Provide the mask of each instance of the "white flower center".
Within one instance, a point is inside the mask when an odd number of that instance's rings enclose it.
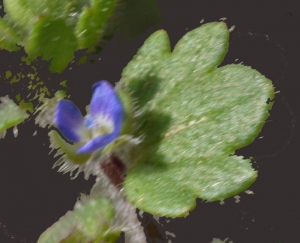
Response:
[[[84,133],[84,140],[87,141],[88,141],[102,135],[111,133],[113,131],[114,127],[114,125],[112,121],[107,117],[100,116],[94,117],[87,115],[85,118],[85,125],[86,127]]]

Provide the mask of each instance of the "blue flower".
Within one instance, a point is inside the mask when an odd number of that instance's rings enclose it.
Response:
[[[117,138],[120,134],[123,118],[123,107],[113,87],[109,82],[103,80],[95,83],[92,87],[93,93],[88,114],[84,118],[77,106],[71,101],[64,99],[58,102],[54,116],[54,123],[66,139],[74,143],[82,143],[83,145],[77,150],[77,154],[90,153],[103,148]]]

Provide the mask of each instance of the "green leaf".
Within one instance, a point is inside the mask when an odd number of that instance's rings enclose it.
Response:
[[[90,198],[86,203],[77,202],[75,206],[74,211],[69,212],[64,216],[62,217],[42,234],[38,239],[38,243],[96,243],[100,242],[109,243],[115,243],[121,234],[115,230],[111,230],[110,227],[111,222],[114,216],[114,210],[112,204],[107,200],[103,198],[97,197],[99,198]]]
[[[15,51],[21,49],[15,45],[20,42],[20,39],[18,35],[11,27],[3,18],[0,18],[0,47],[9,51]]]
[[[116,0],[91,0],[91,6],[86,6],[81,13],[79,17],[75,31],[77,38],[79,49],[89,48],[90,51],[96,45],[99,40],[101,35],[104,30],[106,23],[108,19],[111,15],[114,9],[116,4]]]
[[[74,52],[81,48],[88,48],[92,50],[99,40],[106,25],[107,20],[111,15],[115,7],[117,0],[66,0],[62,2],[61,0],[18,0],[12,1],[4,0],[5,10],[7,13],[5,17],[15,27],[12,29],[8,29],[4,20],[0,22],[0,38],[2,31],[4,36],[0,41],[0,47],[10,50],[17,50],[16,43],[20,44],[25,46],[25,50],[30,57],[26,60],[29,62],[39,56],[43,56],[43,60],[51,60],[50,71],[59,73],[63,71],[74,57]],[[17,37],[17,33],[22,37]]]
[[[21,108],[15,104],[13,100],[9,99],[7,95],[6,97],[1,97],[0,99],[1,103],[0,106],[0,132],[2,132],[9,128],[10,128],[19,124],[23,122],[29,116],[26,112],[26,110]]]
[[[34,13],[27,3],[31,2],[27,0],[13,0],[15,1],[7,0],[3,0],[4,8],[5,11],[9,16],[17,25],[22,27],[25,28],[29,27],[32,23],[33,19],[33,17],[36,17]]]
[[[33,59],[41,55],[43,56],[43,60],[48,60],[52,59],[50,69],[53,72],[61,72],[65,69],[68,64],[74,57],[74,53],[77,49],[76,37],[73,32],[73,26],[66,23],[65,19],[52,19],[50,16],[42,15],[36,19],[29,36],[27,44],[25,45],[25,49],[29,56]]]
[[[122,73],[122,78],[119,85],[130,93],[132,100],[135,100],[140,116],[134,116],[132,135],[136,137],[144,136],[143,142],[135,147],[130,153],[134,166],[130,169],[126,177],[124,188],[127,199],[138,208],[151,214],[170,217],[179,217],[186,216],[196,205],[196,198],[211,201],[221,200],[235,195],[245,190],[256,180],[257,174],[251,167],[250,160],[234,154],[236,149],[243,147],[251,143],[261,130],[272,106],[267,100],[274,98],[274,90],[272,82],[255,70],[241,65],[229,65],[217,68],[223,60],[228,48],[229,31],[224,22],[212,22],[204,25],[187,33],[177,44],[171,54],[169,40],[165,31],[158,31],[149,37]]]

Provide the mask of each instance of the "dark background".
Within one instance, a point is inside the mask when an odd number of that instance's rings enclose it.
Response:
[[[53,87],[58,87],[58,82],[67,79],[72,100],[83,110],[90,100],[92,83],[102,79],[117,83],[123,69],[147,37],[157,29],[165,29],[168,33],[173,47],[186,32],[199,26],[204,17],[204,23],[216,21],[223,17],[228,17],[225,21],[229,27],[235,24],[235,30],[231,32],[229,51],[222,65],[241,62],[256,69],[273,81],[278,93],[268,121],[254,143],[237,151],[237,154],[253,158],[253,165],[258,171],[258,180],[248,189],[254,192],[253,196],[241,192],[240,202],[236,203],[234,198],[226,199],[223,206],[219,202],[203,203],[198,199],[196,209],[186,218],[172,220],[168,223],[162,218],[163,226],[155,227],[157,223],[144,217],[144,224],[148,224],[148,233],[153,238],[148,242],[169,242],[165,237],[165,230],[174,233],[177,237],[171,239],[173,243],[190,242],[212,243],[213,238],[227,239],[235,243],[254,242],[287,243],[300,242],[300,169],[299,153],[300,149],[299,118],[300,97],[299,99],[300,77],[299,71],[300,47],[300,9],[298,1],[286,0],[269,1],[194,0],[177,1],[167,0],[157,1],[163,18],[157,27],[148,29],[146,33],[133,40],[123,37],[118,32],[98,56],[89,56],[86,65],[70,64],[66,71],[59,75],[50,73],[46,70],[38,73],[43,78],[51,77]],[[54,162],[53,154],[49,155],[47,130],[38,128],[31,121],[19,126],[19,137],[14,139],[10,128],[5,139],[0,141],[0,243],[36,242],[40,234],[73,207],[80,192],[88,192],[94,182],[92,177],[89,181],[84,181],[82,173],[76,180],[70,180],[69,175],[63,175],[51,169]],[[0,51],[1,74],[8,69],[18,70],[21,54]],[[0,90],[1,95],[9,94],[4,88]],[[35,137],[31,136],[35,130],[39,131]],[[149,18],[150,23],[155,20]],[[1,82],[5,82],[2,75]]]

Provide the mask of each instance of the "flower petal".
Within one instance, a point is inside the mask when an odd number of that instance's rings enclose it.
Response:
[[[112,133],[103,135],[95,138],[90,141],[78,149],[76,153],[78,154],[91,153],[99,149],[103,148],[117,138],[119,134],[114,132]]]
[[[85,124],[86,127],[90,128],[94,126],[99,122],[111,122],[113,126],[112,132],[107,134],[96,137],[88,142],[80,148],[77,152],[77,154],[87,153],[91,153],[99,149],[103,148],[119,136],[122,124],[123,118],[123,107],[113,87],[109,82],[103,80],[98,82],[93,85],[93,95],[91,100],[90,109],[90,114],[86,117]]]
[[[105,118],[111,121],[114,125],[114,131],[120,131],[122,125],[123,115],[123,108],[121,103],[115,91],[113,86],[108,82],[104,80],[97,82],[93,85],[93,95],[91,101],[90,108],[90,112],[91,116],[96,117],[100,117]]]
[[[72,142],[79,142],[81,139],[82,132],[84,128],[84,119],[80,111],[76,105],[72,102],[68,100],[64,99],[59,101],[56,107],[56,110],[54,114],[54,123],[55,125],[60,131],[64,136],[67,139]]]

